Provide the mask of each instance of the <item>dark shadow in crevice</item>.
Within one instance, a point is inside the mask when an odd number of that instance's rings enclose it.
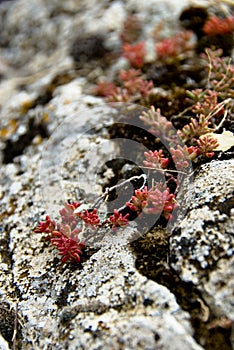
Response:
[[[8,139],[5,143],[5,147],[3,150],[3,164],[13,163],[15,157],[22,155],[25,149],[31,144],[34,137],[38,135],[42,137],[43,138],[47,138],[49,135],[46,124],[43,122],[38,122],[35,117],[33,117],[29,119],[27,123],[26,132],[18,137],[16,140]]]

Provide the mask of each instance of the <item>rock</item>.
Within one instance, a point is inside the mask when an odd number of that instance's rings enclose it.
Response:
[[[92,206],[115,172],[105,165],[119,156],[121,142],[109,141],[108,127],[114,123],[120,111],[91,94],[96,77],[110,76],[127,63],[108,57],[108,51],[119,52],[121,45],[119,38],[126,16],[133,11],[138,15],[143,27],[142,36],[152,33],[159,21],[163,21],[165,27],[160,35],[166,37],[178,30],[178,19],[182,9],[191,1],[146,1],[132,0],[125,3],[117,1],[65,1],[19,0],[0,3],[0,125],[1,129],[0,152],[1,201],[0,222],[0,349],[16,349],[133,349],[191,350],[208,349],[206,340],[214,335],[214,342],[219,346],[220,341],[231,350],[233,319],[233,197],[230,173],[233,169],[233,160],[221,160],[202,165],[187,187],[187,191],[182,198],[185,214],[176,225],[170,238],[160,229],[156,228],[157,244],[142,248],[141,263],[157,262],[149,275],[138,263],[138,257],[127,241],[140,236],[136,224],[115,234],[111,230],[95,245],[90,244],[82,256],[82,264],[62,264],[58,253],[42,235],[33,232],[39,220],[44,219],[46,214],[56,217],[64,201],[71,198],[86,201]],[[71,47],[80,32],[90,41],[94,35],[101,36],[101,44],[105,59],[98,61],[91,59],[78,69],[71,53]],[[210,1],[196,1],[205,5]],[[11,340],[15,333],[16,344]]]
[[[198,287],[207,303],[218,316],[225,316],[233,320],[233,299],[232,295],[233,287],[233,279],[230,274],[233,268],[234,242],[234,237],[233,197],[234,184],[233,180],[234,170],[234,160],[223,161],[213,161],[208,164],[202,165],[192,183],[187,185],[187,192],[184,199],[188,204],[189,209],[184,219],[176,228],[172,235],[171,242],[171,265],[183,281],[191,282]]]
[[[92,131],[99,125],[111,123],[111,116],[116,113],[100,99],[83,96],[79,88],[77,94],[68,94],[72,85],[68,84],[62,88],[56,90],[48,108],[53,111],[51,115],[58,120],[64,121],[51,136],[48,144],[45,138],[42,144],[27,146],[24,150],[24,154],[19,156],[13,164],[1,165],[2,197],[1,217],[3,221],[2,237],[0,289],[1,293],[14,310],[17,302],[22,327],[17,336],[21,348],[29,349],[36,344],[41,348],[51,346],[56,348],[59,340],[59,348],[84,347],[94,349],[98,346],[108,349],[123,347],[132,349],[136,347],[154,349],[157,344],[164,349],[170,349],[172,337],[177,339],[178,349],[184,344],[189,349],[200,349],[199,345],[194,341],[188,315],[177,303],[174,296],[164,287],[147,279],[139,274],[134,265],[134,256],[126,246],[117,244],[105,245],[84,262],[81,266],[63,266],[57,257],[57,253],[48,245],[41,236],[33,233],[33,229],[36,225],[39,218],[38,214],[46,212],[52,215],[60,208],[63,197],[59,198],[56,182],[50,182],[53,178],[49,175],[54,164],[54,173],[61,174],[55,170],[64,165],[64,157],[70,155],[75,161],[85,150],[86,156],[79,162],[84,162],[84,180],[79,182],[85,186],[93,184],[94,178],[93,166],[114,155],[115,150],[108,143],[108,150],[98,146],[105,134],[96,131],[95,140]],[[66,174],[59,179],[59,184],[64,183],[64,196],[73,196],[77,171],[75,162],[70,162],[67,171],[69,181],[66,182]],[[37,165],[42,153],[45,167],[49,169],[48,175]],[[93,188],[82,188],[92,196]],[[79,172],[82,178],[82,164],[80,163]],[[91,153],[94,157],[89,164]],[[81,133],[83,141],[78,141]],[[59,145],[64,145],[59,151]],[[66,115],[71,116],[64,119]]]
[[[9,350],[9,348],[8,344],[0,334],[0,346],[2,350]]]

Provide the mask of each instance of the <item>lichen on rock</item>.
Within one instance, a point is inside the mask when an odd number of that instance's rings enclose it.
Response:
[[[232,150],[207,164],[200,164],[188,180],[178,200],[184,213],[174,224],[172,231],[166,233],[164,227],[154,227],[148,232],[139,232],[135,224],[121,231],[122,237],[136,235],[130,245],[110,231],[97,247],[88,246],[82,256],[81,264],[62,264],[57,251],[41,236],[33,232],[38,222],[48,214],[55,217],[66,199],[85,200],[92,206],[107,185],[134,169],[134,162],[142,159],[138,142],[126,144],[125,135],[130,141],[135,129],[116,123],[117,117],[125,115],[127,109],[120,111],[100,98],[93,96],[94,83],[104,77],[113,78],[118,70],[126,67],[127,61],[118,57],[121,47],[120,37],[126,17],[134,11],[143,27],[138,33],[140,41],[145,35],[167,37],[179,29],[178,19],[181,12],[192,1],[146,1],[132,0],[125,3],[114,1],[66,1],[16,0],[0,2],[0,137],[0,197],[1,201],[0,250],[0,347],[18,349],[127,349],[200,350],[221,349],[221,345],[231,350],[233,338],[233,169]],[[164,105],[174,113],[184,101],[185,93],[178,87],[176,104],[171,103],[173,82],[169,82],[170,92],[158,87],[158,104]],[[148,70],[146,63],[146,76],[152,75],[156,81],[166,80],[164,68]],[[124,144],[134,157],[125,163],[119,157]],[[186,66],[178,79],[189,85],[197,81],[185,76]],[[144,138],[145,144],[151,146],[155,139],[146,138],[144,132],[137,140]],[[221,6],[225,13],[231,10],[225,1]],[[197,5],[207,7],[210,1],[200,0]],[[130,114],[134,117],[136,110],[132,109]],[[165,68],[168,75],[172,66]]]

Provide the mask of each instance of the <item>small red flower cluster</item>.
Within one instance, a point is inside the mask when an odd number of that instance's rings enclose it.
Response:
[[[46,222],[41,221],[33,232],[38,233],[46,233],[48,234],[47,238],[52,244],[56,246],[59,252],[59,255],[62,255],[62,262],[64,263],[68,261],[75,262],[80,262],[80,256],[85,246],[85,242],[81,241],[79,237],[80,229],[76,227],[79,219],[74,212],[82,203],[76,202],[71,203],[65,203],[65,207],[60,210],[60,213],[62,221],[61,223],[57,223],[48,216],[46,216]]]
[[[135,211],[139,214],[142,212],[149,214],[161,215],[167,219],[167,220],[171,220],[172,216],[172,211],[178,206],[174,194],[170,193],[169,188],[165,188],[159,182],[155,187],[148,190],[147,186],[142,190],[135,190],[135,195],[131,197],[131,201],[126,203],[126,204],[131,210]]]
[[[174,136],[175,136],[175,130],[173,126],[171,121],[170,121],[165,117],[161,114],[161,110],[157,107],[156,111],[154,106],[151,106],[146,113],[146,111],[143,111],[142,115],[138,118],[143,121],[145,125],[149,126],[149,132],[151,133],[160,139],[164,141],[172,141]]]
[[[185,145],[184,147],[177,145],[177,148],[170,148],[170,152],[172,156],[172,158],[176,166],[177,170],[182,170],[186,169],[189,165],[189,160],[190,162],[196,159],[200,153],[198,147],[191,146],[189,147]]]
[[[128,224],[128,214],[124,216],[116,210],[115,210],[113,215],[102,224],[98,216],[97,209],[80,211],[76,209],[82,204],[78,202],[67,203],[59,212],[61,216],[61,223],[57,223],[54,221],[47,215],[46,220],[40,222],[34,232],[37,233],[46,233],[48,234],[47,238],[52,244],[56,246],[59,252],[59,255],[62,255],[62,262],[64,263],[68,261],[75,263],[80,262],[81,258],[82,250],[86,247],[86,243],[79,238],[79,234],[83,231],[81,227],[77,227],[78,223],[83,221],[86,227],[96,230],[101,226],[108,224],[113,229],[124,226]]]
[[[92,211],[85,209],[84,212],[78,212],[77,214],[84,222],[86,227],[89,226],[98,226],[100,222],[100,220],[97,213],[97,209],[95,207]]]
[[[157,170],[161,170],[167,168],[167,167],[169,163],[169,158],[165,158],[163,152],[163,150],[158,150],[160,151],[155,150],[155,151],[144,152],[144,157],[145,155],[146,159],[143,163],[146,167]]]
[[[78,217],[76,216],[74,212],[81,204],[80,202],[74,202],[70,203],[66,202],[64,207],[59,211],[60,216],[61,215],[63,225],[64,224],[69,224],[72,228],[76,227],[78,221]]]
[[[56,226],[56,222],[51,220],[50,216],[47,215],[45,221],[41,221],[39,222],[37,228],[33,231],[36,233],[50,233],[54,231]]]
[[[171,194],[169,188],[163,188],[160,183],[154,188],[153,188],[149,190],[148,205],[144,210],[146,213],[151,214],[159,215],[160,214],[166,218],[167,220],[171,220],[172,218],[172,211],[178,206],[176,200],[175,196],[172,192]]]
[[[219,142],[211,136],[209,135],[202,135],[197,141],[198,147],[200,154],[201,154],[208,158],[212,158],[214,156],[214,152],[213,151],[219,146]]]
[[[162,40],[155,44],[155,49],[157,56],[159,60],[170,57],[176,57],[180,54],[192,49],[194,45],[191,41],[192,35],[192,31],[182,31],[172,37]],[[146,42],[141,42],[132,44],[124,43],[122,47],[123,57],[125,57],[133,68],[142,68],[145,62],[146,50]]]
[[[87,242],[83,241],[79,236],[85,228],[92,230],[92,235],[96,233],[100,227],[110,228],[114,231],[119,227],[124,227],[128,225],[130,213],[123,215],[119,210],[115,209],[113,214],[107,219],[101,222],[97,208],[90,210],[77,211],[81,204],[80,202],[67,202],[63,208],[59,212],[61,216],[61,223],[57,223],[54,221],[47,215],[46,220],[40,222],[34,231],[36,233],[46,233],[49,241],[56,246],[62,258],[62,262],[64,263],[69,261],[73,263],[80,263],[82,251],[86,247]],[[126,203],[126,207],[129,207],[129,210],[136,211],[138,215],[142,212],[153,214],[159,214],[170,220],[172,216],[171,212],[177,206],[174,194],[171,194],[168,188],[164,188],[159,184],[149,191],[147,187],[143,189],[137,189],[129,202]],[[82,226],[82,222],[85,224]]]
[[[115,209],[113,215],[112,214],[109,218],[109,222],[111,225],[113,230],[116,230],[117,227],[122,227],[127,226],[129,222],[128,223],[128,218],[130,214],[126,214],[124,217],[117,209]]]
[[[143,66],[144,62],[144,58],[146,54],[145,46],[145,42],[139,42],[135,44],[132,44],[124,43],[122,47],[123,55],[129,62],[133,68],[140,68]]]
[[[190,144],[194,144],[199,137],[207,133],[213,132],[214,130],[215,129],[209,127],[210,122],[206,117],[204,114],[201,114],[196,117],[198,118],[192,118],[190,119],[190,123],[185,125],[182,129],[177,131],[178,136],[184,141],[182,142],[189,142]]]
[[[105,81],[100,81],[95,88],[94,87],[93,93],[98,96],[105,97],[108,99],[109,97],[115,95],[117,92],[117,88],[115,84],[111,82]]]
[[[142,212],[147,205],[148,195],[148,188],[146,187],[145,186],[143,190],[138,189],[136,190],[135,191],[135,195],[131,197],[131,201],[126,203],[126,204],[132,211],[136,211],[139,215]]]
[[[177,34],[169,38],[159,41],[155,46],[155,50],[157,54],[158,59],[161,59],[169,57],[175,57],[179,55],[180,54],[192,49],[193,48],[193,44],[191,43],[192,33],[191,31],[182,31]]]
[[[189,147],[185,145],[184,147],[177,145],[177,148],[170,148],[170,151],[172,155],[172,158],[176,166],[177,170],[181,170],[186,169],[189,165],[189,161],[196,161],[199,155],[208,158],[212,158],[214,155],[214,151],[219,145],[218,140],[214,138],[210,135],[206,134],[199,137],[199,138],[195,140],[196,146],[189,146]]]
[[[73,263],[80,262],[81,259],[80,256],[82,254],[82,250],[84,249],[86,245],[85,242],[80,241],[79,238],[73,239],[67,236],[63,233],[60,231],[55,231],[52,233],[53,237],[50,240],[52,244],[56,246],[59,252],[59,255],[62,255],[62,262],[64,263],[70,260]]]
[[[204,33],[207,35],[211,35],[226,34],[234,32],[234,16],[230,16],[225,18],[221,18],[214,16],[212,16],[205,24],[203,28]]]
[[[152,81],[143,80],[141,70],[131,69],[127,71],[124,70],[120,71],[118,79],[119,81],[119,86],[114,84],[110,82],[99,82],[94,91],[95,95],[106,97],[108,102],[132,102],[132,103],[136,102],[147,103],[150,96],[153,92],[153,88],[154,86]]]
[[[188,168],[190,161],[196,161],[199,156],[211,158],[214,154],[213,151],[217,148],[218,144],[217,140],[216,140],[210,136],[204,137],[207,134],[212,132],[215,130],[211,126],[210,110],[206,103],[208,99],[205,99],[203,104],[198,101],[196,104],[196,109],[200,108],[208,114],[206,115],[200,114],[195,118],[191,118],[189,123],[184,126],[181,130],[177,130],[176,136],[171,122],[161,115],[160,109],[155,110],[153,106],[146,112],[143,112],[140,118],[146,125],[150,126],[149,132],[160,138],[160,140],[166,140],[174,146],[170,148],[170,153],[178,171]],[[156,170],[161,170],[166,169],[169,163],[169,159],[164,157],[163,150],[145,152],[146,161],[142,161],[146,167],[155,169]],[[184,143],[190,144],[182,146],[178,144],[178,137],[181,138]],[[214,108],[212,111],[216,115]],[[195,91],[191,93],[195,95]],[[199,91],[196,92],[199,96]]]

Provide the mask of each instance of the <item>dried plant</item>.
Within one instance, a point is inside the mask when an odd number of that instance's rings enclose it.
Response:
[[[120,38],[124,44],[125,43],[131,44],[137,41],[138,37],[139,37],[142,30],[142,25],[139,19],[136,15],[128,15],[125,20],[123,25],[123,29],[120,35]]]

